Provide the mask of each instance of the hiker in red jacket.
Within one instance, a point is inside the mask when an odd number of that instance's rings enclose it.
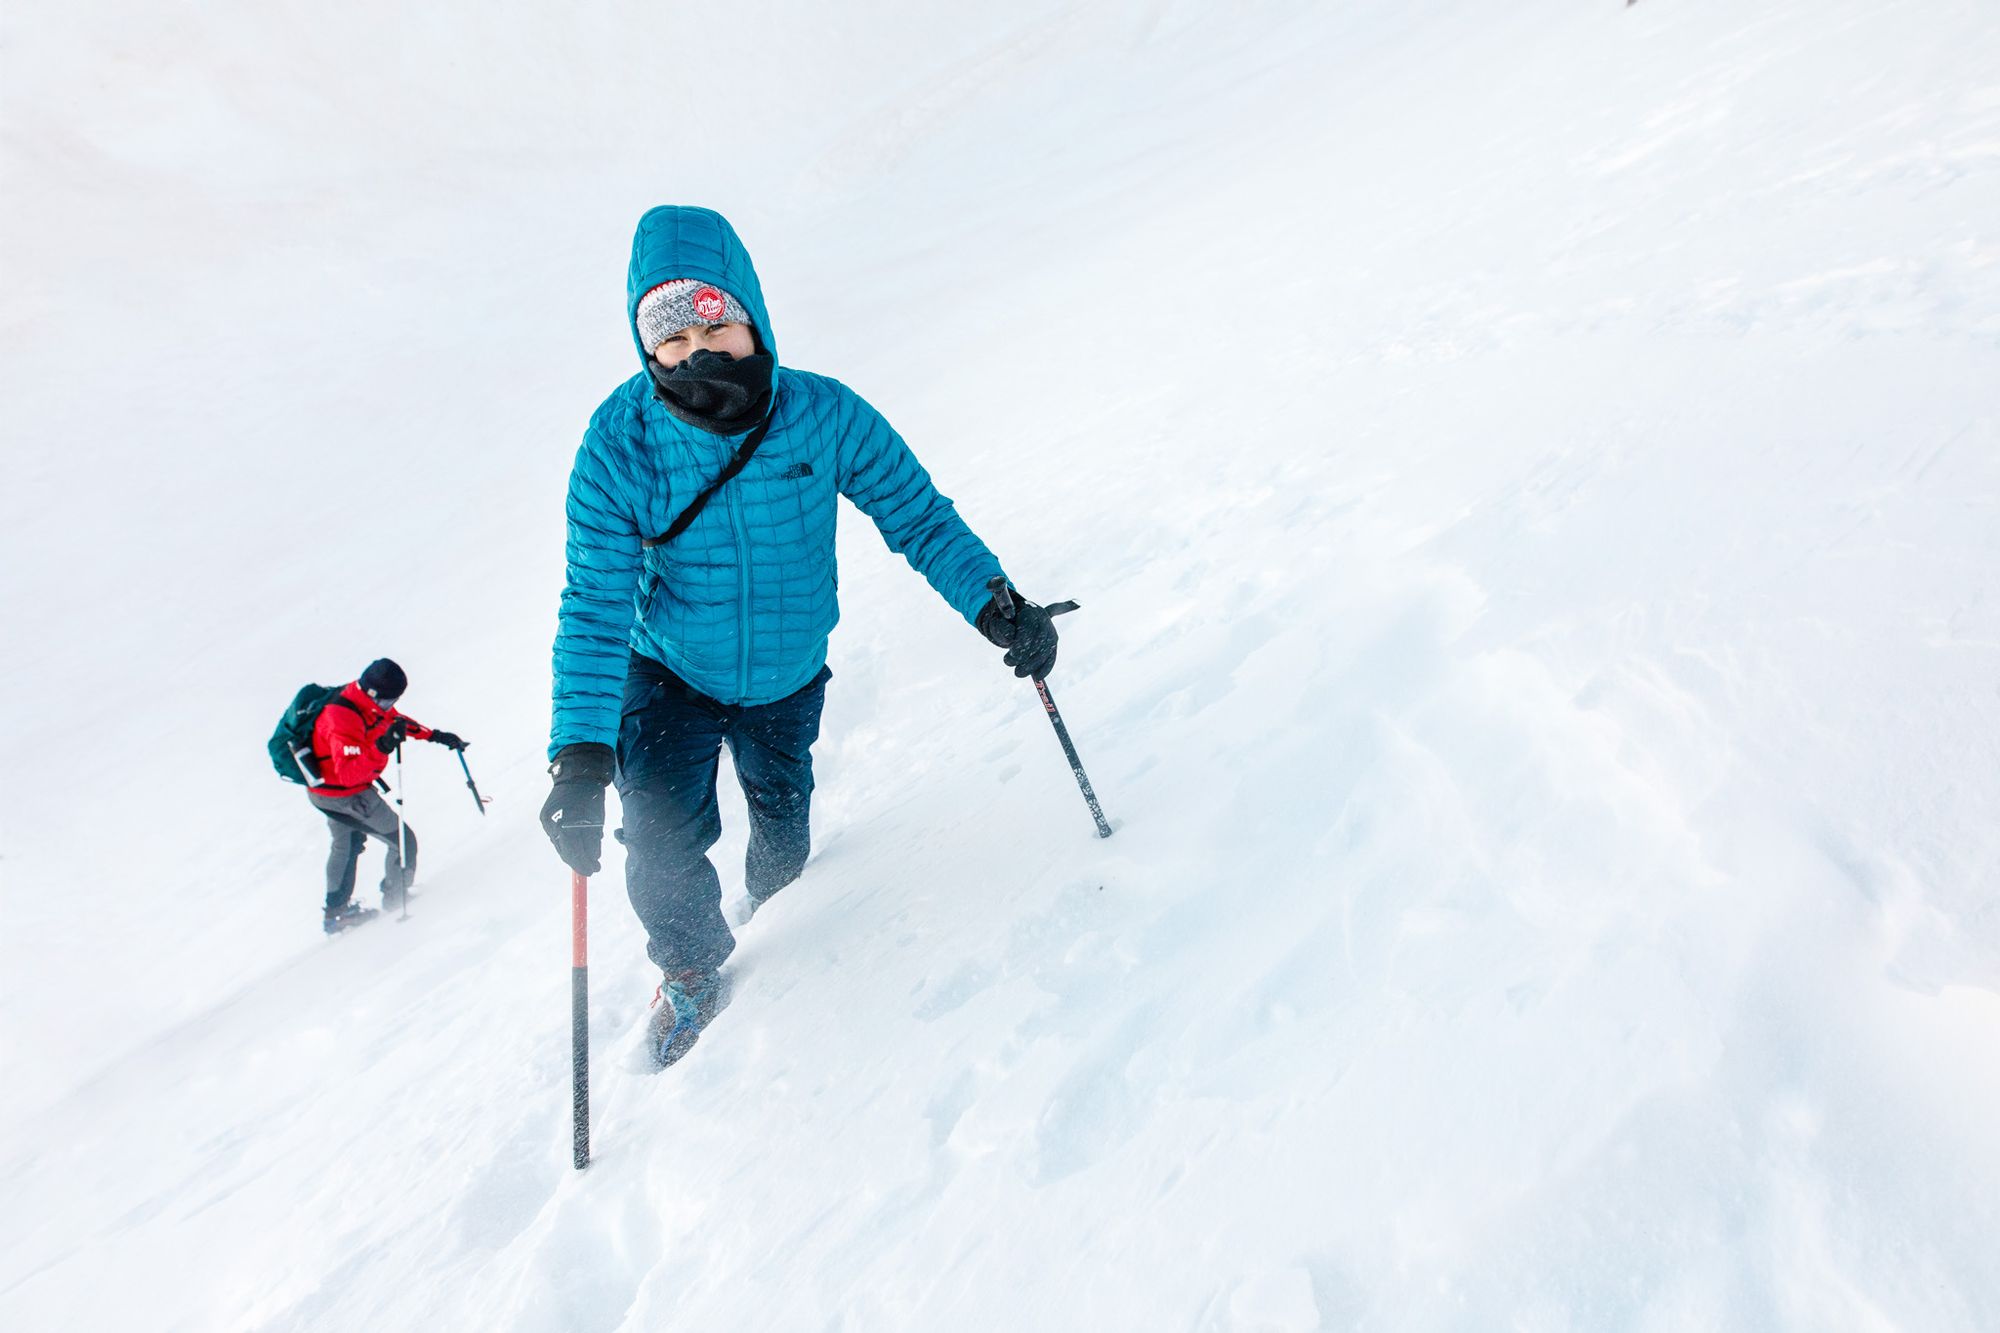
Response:
[[[404,739],[428,740],[459,751],[468,744],[453,733],[434,730],[399,713],[395,706],[408,684],[404,671],[390,659],[378,659],[322,708],[313,726],[312,749],[322,784],[309,788],[308,800],[326,816],[333,838],[328,863],[323,927],[329,935],[372,914],[352,901],[358,862],[369,836],[378,839],[388,848],[382,890],[384,910],[399,909],[414,875],[417,845],[413,830],[402,822],[402,845],[397,847],[398,816],[376,791],[376,783]]]

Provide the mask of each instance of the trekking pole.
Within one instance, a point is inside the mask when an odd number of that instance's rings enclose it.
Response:
[[[572,1013],[572,1043],[573,1166],[578,1170],[585,1169],[590,1159],[588,1056],[587,913],[588,876],[572,871],[572,960],[571,983]]]
[[[465,775],[467,788],[469,788],[482,815],[486,813],[487,800],[481,796],[469,770],[467,763],[462,749],[455,752]]]
[[[1106,819],[1050,691],[1044,679],[1035,679],[1034,685],[1093,817],[1100,838],[1109,838],[1113,831]],[[995,576],[987,585],[999,602],[1002,612],[1011,618],[1014,607],[1013,596],[1003,576]],[[1052,617],[1077,608],[1075,602],[1056,603],[1045,608]]]
[[[1059,740],[1095,822],[1099,838],[1109,838],[1113,832],[1104,815],[1064,723],[1045,681],[1038,679],[1035,683],[1042,703]]]
[[[398,921],[407,921],[411,878],[410,860],[404,809],[404,774],[400,741],[395,751],[397,775],[395,798],[397,817],[397,858],[400,883],[401,912]]]

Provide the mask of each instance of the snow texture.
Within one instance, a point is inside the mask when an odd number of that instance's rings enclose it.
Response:
[[[0,912],[0,1327],[24,1330],[1527,1330],[2000,1329],[2000,229],[2000,12],[1989,4],[1863,0],[1437,0],[511,7],[26,1],[0,16],[0,374],[7,484],[0,492]],[[791,363],[847,381],[883,409],[1030,597],[1079,599],[1052,684],[1118,834],[1099,841],[1031,691],[848,511],[812,865],[742,931],[732,1005],[682,1066],[652,1078],[632,1060],[653,983],[613,863],[593,888],[595,1164],[568,1168],[567,879],[537,832],[566,471],[590,410],[632,367],[620,289],[633,220],[667,200],[721,209],[755,252]],[[389,654],[410,670],[409,711],[465,735],[493,811],[480,819],[447,752],[418,747],[406,783],[427,859],[411,921],[319,936],[321,825],[261,753],[285,699]],[[721,865],[740,912],[741,801],[726,796]]]

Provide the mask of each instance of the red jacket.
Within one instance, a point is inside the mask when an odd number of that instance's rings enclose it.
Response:
[[[336,701],[330,701],[321,711],[314,725],[312,749],[324,781],[313,793],[331,797],[347,796],[368,789],[386,768],[390,757],[375,744],[396,718],[403,717],[410,739],[429,739],[433,730],[391,709],[384,710],[356,681],[346,685]]]

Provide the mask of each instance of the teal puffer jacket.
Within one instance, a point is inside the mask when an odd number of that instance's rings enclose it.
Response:
[[[729,222],[706,208],[660,207],[640,219],[631,257],[625,313],[643,368],[597,408],[573,464],[567,499],[567,574],[553,656],[553,717],[550,754],[576,741],[615,744],[629,656],[634,650],[666,665],[696,689],[727,704],[758,704],[782,698],[810,682],[825,662],[829,634],[838,619],[834,538],[838,495],[846,495],[959,614],[971,622],[988,599],[986,583],[1002,569],[883,417],[858,395],[833,379],[779,366],[774,375],[772,427],[742,473],[721,488],[687,530],[666,546],[642,550],[642,538],[662,533],[733,456],[743,437],[717,436],[676,419],[654,396],[635,322],[638,300],[660,282],[691,277],[718,285],[742,302],[774,360],[778,349],[754,267]]]

